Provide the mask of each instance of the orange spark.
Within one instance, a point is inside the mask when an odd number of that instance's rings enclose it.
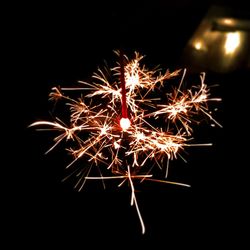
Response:
[[[182,84],[187,70],[184,70],[179,86],[173,89],[172,93],[167,93],[167,100],[162,98],[162,92],[169,79],[179,76],[181,69],[171,72],[167,70],[162,73],[159,69],[153,70],[147,69],[145,65],[140,65],[143,58],[139,53],[135,52],[135,56],[132,60],[122,54],[123,61],[109,69],[109,75],[100,69],[94,74],[91,82],[79,81],[80,87],[74,88],[65,88],[53,87],[50,96],[51,101],[65,101],[70,113],[70,126],[65,125],[57,116],[54,121],[37,121],[30,125],[60,132],[54,139],[54,144],[47,152],[53,149],[65,139],[66,143],[74,142],[67,150],[74,158],[66,167],[71,168],[80,158],[84,158],[90,164],[81,166],[75,172],[78,179],[76,186],[80,191],[87,180],[98,179],[103,180],[108,179],[122,179],[119,188],[127,180],[131,189],[131,205],[135,205],[142,228],[142,233],[145,233],[145,226],[137,202],[135,194],[134,179],[157,181],[153,177],[153,167],[157,166],[165,171],[165,178],[168,178],[169,161],[179,157],[186,161],[182,156],[184,149],[189,146],[208,146],[212,143],[195,144],[189,143],[193,138],[193,124],[200,120],[201,114],[214,124],[221,126],[212,116],[207,103],[214,101],[221,101],[221,98],[211,98],[208,87],[205,83],[205,73],[200,76],[201,84],[194,86],[189,89],[183,89]],[[80,97],[76,99],[64,94],[64,92],[70,93],[72,91],[80,91]],[[89,176],[94,165],[100,172],[100,176]],[[189,185],[173,181],[163,180],[157,180],[165,183],[185,186]],[[109,175],[103,176],[103,172]],[[166,158],[166,164],[163,163]]]

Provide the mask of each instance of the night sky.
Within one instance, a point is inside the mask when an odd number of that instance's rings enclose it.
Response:
[[[65,176],[65,168],[70,160],[65,151],[63,145],[47,155],[43,155],[52,143],[53,134],[45,132],[38,132],[27,126],[33,122],[42,119],[50,119],[53,106],[48,100],[48,95],[52,87],[60,85],[66,87],[80,80],[88,80],[94,71],[106,61],[113,63],[115,56],[112,50],[121,48],[131,56],[135,50],[145,55],[145,63],[150,67],[160,64],[163,68],[172,70],[182,67],[180,59],[184,47],[212,3],[223,5],[223,1],[164,1],[157,0],[152,2],[126,1],[114,4],[94,1],[77,6],[66,4],[51,5],[39,4],[16,6],[12,14],[16,19],[15,26],[11,33],[12,49],[15,59],[11,64],[15,71],[12,78],[15,82],[11,86],[12,100],[16,110],[11,128],[14,136],[9,139],[9,167],[7,178],[8,203],[11,204],[8,214],[9,221],[6,232],[21,245],[30,246],[34,249],[41,245],[54,247],[69,244],[69,249],[74,249],[75,244],[85,249],[88,241],[94,244],[104,241],[118,249],[116,241],[129,243],[153,241],[156,246],[164,243],[164,250],[170,244],[177,246],[183,243],[185,247],[198,246],[202,249],[207,245],[214,246],[218,242],[222,245],[233,240],[233,224],[242,220],[227,213],[231,206],[240,200],[233,183],[235,179],[241,178],[239,172],[243,171],[243,160],[236,158],[240,151],[239,146],[232,146],[231,136],[237,137],[237,133],[242,129],[242,124],[235,123],[235,117],[240,113],[235,114],[235,103],[241,107],[244,94],[237,87],[250,80],[250,72],[240,71],[225,74],[207,73],[207,82],[218,83],[218,87],[212,93],[223,98],[223,102],[218,104],[217,120],[223,125],[223,129],[206,127],[196,128],[197,139],[201,142],[213,142],[214,146],[188,149],[185,164],[181,159],[171,162],[169,178],[191,184],[191,189],[157,183],[147,183],[137,186],[137,197],[146,228],[146,233],[143,237],[135,208],[130,206],[130,188],[126,185],[122,188],[117,187],[118,182],[107,182],[107,189],[103,190],[101,183],[97,181],[87,183],[81,192],[74,191],[74,180],[60,182]]]

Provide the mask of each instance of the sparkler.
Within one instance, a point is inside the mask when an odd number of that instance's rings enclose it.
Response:
[[[145,227],[135,195],[134,179],[140,179],[140,183],[145,180],[156,181],[188,187],[190,185],[168,180],[169,161],[180,157],[185,161],[181,154],[187,146],[208,146],[212,143],[200,144],[191,144],[193,130],[192,125],[198,122],[201,117],[205,117],[215,125],[222,126],[213,118],[207,104],[212,101],[220,101],[220,98],[210,98],[209,88],[205,83],[205,72],[200,75],[201,82],[187,90],[183,89],[183,82],[187,70],[178,70],[171,72],[167,69],[163,74],[159,68],[152,70],[147,69],[141,62],[144,57],[135,51],[134,58],[130,59],[122,53],[115,51],[120,59],[113,68],[106,69],[109,74],[99,68],[93,75],[93,80],[89,82],[79,81],[79,88],[66,88],[54,87],[49,96],[52,101],[64,100],[70,112],[70,124],[67,125],[57,117],[52,121],[37,121],[29,126],[43,127],[47,129],[56,130],[61,133],[54,138],[54,144],[47,152],[51,151],[63,140],[73,142],[67,150],[74,158],[65,168],[69,168],[81,158],[89,162],[88,166],[80,167],[73,171],[78,179],[75,186],[80,191],[87,180],[99,179],[103,181],[107,179],[120,179],[119,188],[127,181],[131,189],[131,205],[135,205],[140,222],[143,235],[145,232]],[[177,77],[182,73],[182,77],[178,87],[173,89],[172,93],[161,95],[167,84],[169,79]],[[155,166],[165,171],[165,180],[158,180],[153,178],[153,170]],[[65,94],[73,91],[81,91],[81,97],[77,99]],[[92,167],[96,167],[100,172],[100,176],[90,176]],[[110,175],[104,176],[103,173],[108,171]]]

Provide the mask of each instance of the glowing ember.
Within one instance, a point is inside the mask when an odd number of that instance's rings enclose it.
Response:
[[[96,179],[121,179],[119,187],[127,181],[131,189],[131,205],[135,205],[141,225],[143,234],[145,230],[145,226],[136,200],[134,184],[135,179],[156,181],[189,187],[189,185],[173,181],[153,179],[153,167],[157,166],[164,171],[165,178],[168,178],[169,161],[180,157],[185,161],[181,153],[187,146],[208,146],[212,143],[200,144],[191,144],[190,142],[193,138],[193,124],[202,121],[206,118],[214,124],[221,126],[213,117],[208,108],[208,102],[221,100],[217,98],[210,98],[209,89],[205,83],[205,76],[203,72],[200,77],[201,83],[186,90],[181,86],[187,70],[184,70],[178,87],[173,89],[172,93],[166,95],[162,94],[168,79],[179,76],[181,69],[173,72],[166,71],[162,74],[159,70],[149,70],[144,66],[139,64],[144,57],[135,52],[135,58],[131,60],[122,54],[117,53],[120,59],[116,66],[105,71],[98,69],[98,73],[94,73],[92,83],[79,81],[80,87],[74,88],[60,88],[54,87],[50,95],[50,100],[64,100],[70,112],[70,124],[67,125],[56,116],[55,121],[37,121],[29,126],[44,126],[46,130],[57,130],[60,134],[54,138],[54,144],[47,152],[54,148],[65,139],[67,143],[72,142],[66,150],[73,155],[73,159],[66,168],[77,168],[72,171],[78,179],[75,186],[80,191],[87,180]],[[64,92],[81,91],[80,98],[74,99]],[[100,172],[100,176],[90,176],[91,170],[95,166]],[[75,163],[81,158],[90,163],[76,167]],[[118,117],[122,117],[118,123]]]
[[[130,120],[127,118],[121,118],[120,123],[120,125],[123,131],[124,131],[128,130],[131,124]]]

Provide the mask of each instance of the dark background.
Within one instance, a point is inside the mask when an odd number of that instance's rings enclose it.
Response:
[[[52,142],[52,138],[44,132],[37,132],[27,126],[38,119],[50,119],[51,104],[47,101],[49,92],[53,86],[69,86],[79,80],[87,80],[103,61],[113,62],[114,58],[113,49],[123,48],[126,53],[140,52],[146,56],[145,61],[149,67],[159,64],[172,70],[182,66],[180,60],[182,50],[211,5],[217,4],[246,10],[245,1],[236,1],[232,4],[225,1],[178,1],[156,0],[154,1],[127,1],[114,3],[103,1],[84,2],[80,5],[68,4],[21,4],[12,9],[9,19],[15,19],[13,28],[9,29],[11,51],[10,62],[12,73],[9,78],[11,98],[10,112],[12,133],[7,145],[8,166],[6,178],[7,183],[7,224],[5,230],[11,237],[9,244],[17,242],[36,249],[41,244],[52,247],[69,243],[70,249],[74,249],[75,244],[84,247],[89,241],[93,244],[105,242],[118,248],[116,241],[120,244],[153,241],[156,246],[163,244],[167,248],[169,244],[189,246],[218,246],[233,242],[238,244],[245,235],[236,236],[236,228],[241,225],[243,218],[232,208],[236,205],[241,207],[240,202],[244,185],[238,184],[245,165],[241,157],[244,153],[241,143],[243,130],[247,127],[241,109],[244,105],[244,84],[249,83],[249,72],[244,70],[225,74],[207,73],[207,82],[220,83],[214,94],[223,98],[223,102],[218,104],[219,110],[216,118],[224,128],[202,128],[197,133],[197,139],[215,143],[212,147],[188,149],[187,164],[179,160],[171,162],[169,178],[192,184],[190,189],[181,187],[154,183],[148,183],[138,186],[137,198],[146,226],[146,234],[142,237],[139,221],[134,207],[130,207],[130,193],[128,187],[118,188],[116,182],[107,183],[107,189],[103,190],[99,182],[88,183],[81,193],[74,190],[72,181],[62,183],[61,180],[65,175],[64,169],[69,160],[61,147],[47,155],[43,155]]]

